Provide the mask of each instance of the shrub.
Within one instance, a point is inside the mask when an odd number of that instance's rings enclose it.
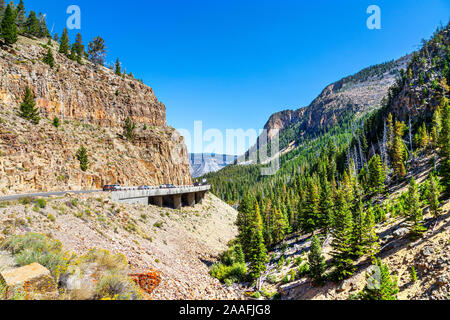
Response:
[[[96,286],[95,291],[95,295],[97,299],[127,300],[139,300],[143,298],[141,291],[132,280],[125,275],[115,272],[109,272],[101,277]]]
[[[66,271],[72,257],[62,250],[62,245],[59,241],[50,239],[44,235],[33,233],[27,233],[29,234],[13,236],[7,239],[2,247],[7,250],[12,252],[16,263],[20,266],[25,266],[35,262],[40,264],[49,269],[54,278],[58,279],[59,275]]]
[[[41,208],[39,209],[44,209],[47,205],[47,203],[45,199],[39,198],[41,199],[37,199],[35,202],[36,207]]]
[[[118,271],[127,269],[128,263],[124,255],[120,254],[115,255],[106,250],[92,249],[87,253],[79,259],[81,263],[96,263],[100,268],[110,270],[116,270]]]
[[[210,270],[210,275],[215,278],[223,282],[227,280],[233,282],[240,282],[245,281],[247,273],[247,269],[245,263],[235,263],[230,266],[228,266],[222,263],[217,263],[212,266]]]

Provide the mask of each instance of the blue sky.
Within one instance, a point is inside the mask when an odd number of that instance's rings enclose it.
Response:
[[[193,130],[194,121],[203,120],[203,131],[211,128],[218,129],[225,133],[226,129],[261,129],[272,113],[286,109],[295,109],[306,106],[329,84],[368,66],[400,57],[417,49],[422,38],[429,38],[440,22],[446,24],[450,16],[450,0],[383,0],[311,1],[289,0],[183,0],[110,1],[60,0],[25,0],[26,9],[47,13],[48,28],[60,34],[69,15],[65,13],[68,6],[74,4],[81,8],[81,32],[86,43],[98,34],[105,39],[108,50],[108,61],[113,62],[118,56],[128,70],[154,89],[157,96],[167,107],[167,123],[175,128]],[[374,3],[381,8],[382,30],[370,30],[366,27],[367,7]],[[226,151],[239,154],[245,151],[244,146],[237,150]],[[191,151],[203,151],[188,142]],[[78,30],[74,30],[70,32],[72,42]]]

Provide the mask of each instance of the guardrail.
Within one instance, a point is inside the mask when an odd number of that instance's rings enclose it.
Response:
[[[111,191],[111,192],[130,191],[140,191],[151,190],[170,189],[187,189],[195,187],[202,187],[211,186],[206,184],[204,185],[191,185],[167,187],[157,186],[147,186],[147,188],[137,187],[118,187],[112,190]]]

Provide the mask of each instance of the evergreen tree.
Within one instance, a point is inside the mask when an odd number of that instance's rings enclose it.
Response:
[[[285,231],[287,227],[287,225],[286,220],[281,210],[277,208],[275,208],[274,213],[274,223],[272,231],[272,238],[275,243],[278,243],[285,239]]]
[[[83,44],[82,37],[80,33],[77,33],[75,42],[73,46],[75,50],[77,57],[76,61],[77,60],[81,65],[83,56],[84,56],[85,48]]]
[[[371,256],[373,256],[378,253],[379,249],[378,237],[375,230],[376,223],[373,208],[369,208],[366,212],[364,223],[364,231],[365,231],[363,239],[364,246],[365,252]]]
[[[46,55],[45,56],[43,60],[43,62],[47,64],[52,68],[54,67],[54,57],[51,49],[49,48]]]
[[[410,182],[407,194],[406,202],[405,203],[407,219],[411,224],[410,231],[412,238],[417,238],[421,236],[426,229],[423,225],[423,211],[421,208],[420,196],[418,190],[418,186],[413,177]]]
[[[365,252],[364,238],[366,233],[364,220],[365,219],[364,209],[362,199],[359,195],[359,199],[357,205],[353,213],[352,233],[351,237],[351,241],[352,257],[357,258],[361,257]]]
[[[441,117],[441,111],[440,107],[433,113],[432,128],[430,134],[430,138],[434,148],[436,148],[439,144],[439,134],[442,122]]]
[[[317,236],[313,236],[311,246],[310,252],[308,256],[308,260],[309,272],[312,278],[315,282],[319,284],[323,282],[324,276],[326,270],[326,266],[325,259],[321,252],[321,246],[319,238]]]
[[[1,36],[4,40],[7,45],[11,45],[18,41],[18,32],[15,20],[16,19],[15,12],[9,3],[5,10],[3,20],[2,18],[1,27]]]
[[[26,33],[32,36],[38,37],[39,35],[40,29],[40,25],[35,12],[34,11],[30,11],[26,24]]]
[[[440,142],[440,149],[439,153],[440,157],[440,166],[439,173],[442,178],[442,184],[444,188],[447,198],[450,194],[450,105],[446,99],[444,99],[443,106],[442,120],[442,124],[441,130],[439,134]]]
[[[124,127],[124,135],[127,139],[131,141],[134,137],[134,130],[136,129],[136,125],[134,122],[133,123],[129,117],[127,117]]]
[[[394,139],[392,147],[392,153],[394,172],[395,177],[398,178],[404,177],[406,174],[404,162],[405,160],[405,149],[404,144],[402,139],[404,132],[404,123],[396,121],[394,131]]]
[[[301,228],[304,233],[309,233],[314,232],[317,228],[316,224],[319,218],[319,192],[318,187],[315,183],[311,177],[308,181],[307,187],[305,193],[305,200],[302,205],[301,218]]]
[[[386,178],[385,172],[383,166],[381,159],[379,155],[375,155],[370,159],[368,166],[368,176],[367,183],[370,192],[379,193],[383,191]]]
[[[352,215],[347,203],[342,189],[337,192],[333,220],[333,231],[332,229],[333,240],[331,244],[333,261],[332,263],[335,268],[334,273],[336,280],[342,280],[352,275],[354,271],[354,267],[352,259],[351,237],[352,235]]]
[[[89,43],[88,48],[88,52],[90,56],[91,61],[95,64],[98,65],[104,65],[104,59],[106,55],[106,48],[104,40],[100,37],[96,37]]]
[[[262,220],[261,218],[258,204],[255,201],[254,217],[253,217],[250,229],[249,254],[249,273],[252,278],[255,279],[259,278],[266,269],[266,263],[268,262],[267,255],[267,250],[264,244]]]
[[[16,19],[15,21],[18,28],[18,30],[19,34],[23,34],[25,32],[26,28],[27,17],[26,16],[26,11],[23,0],[20,0],[19,5],[18,3],[17,10]]]
[[[430,207],[430,210],[433,216],[436,218],[439,216],[440,212],[440,206],[439,208],[440,203],[439,199],[441,192],[441,188],[438,179],[432,174],[430,174],[428,181],[429,188],[427,196]]]
[[[362,300],[397,300],[396,296],[399,291],[396,277],[391,277],[390,272],[387,266],[377,257],[374,262],[374,270],[367,274],[367,284],[363,291],[360,295]]]
[[[115,73],[116,75],[120,76],[122,75],[121,70],[121,64],[119,60],[119,59],[118,57],[115,65]]]
[[[39,14],[39,35],[37,35],[41,38],[49,37],[50,35],[50,34],[47,27],[46,22],[45,16],[40,13]]]
[[[35,98],[30,88],[26,86],[26,89],[24,99],[20,106],[20,110],[19,115],[23,118],[30,121],[34,124],[38,124],[40,120],[39,112],[38,108],[35,108],[36,102],[35,103]]]
[[[428,132],[426,126],[424,122],[421,127],[420,127],[418,131],[417,144],[421,149],[425,149],[428,146],[429,140]]]
[[[82,171],[86,172],[88,168],[89,163],[88,160],[88,156],[87,149],[83,146],[82,145],[78,151],[77,150],[76,156],[80,164],[80,167]]]
[[[59,53],[61,53],[67,55],[69,54],[69,39],[68,32],[66,28],[64,28],[63,33],[60,40],[60,46]]]
[[[254,208],[254,198],[248,193],[246,193],[243,198],[239,205],[237,218],[236,223],[238,230],[238,238],[239,242],[242,246],[247,261],[249,260],[250,252],[249,252],[251,236],[252,220],[255,215]]]
[[[331,225],[332,218],[333,212],[333,196],[331,184],[325,179],[321,183],[320,195],[319,200],[320,223],[320,227],[324,228],[328,232]]]

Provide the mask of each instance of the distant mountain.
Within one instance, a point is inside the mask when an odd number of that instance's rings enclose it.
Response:
[[[237,160],[237,156],[226,155],[218,154],[189,154],[190,160],[191,174],[193,178],[197,178],[202,176],[208,173],[216,172],[233,163]]]
[[[389,89],[395,82],[400,73],[401,68],[405,70],[413,55],[409,54],[399,59],[368,67],[353,75],[342,79],[326,87],[322,92],[309,106],[295,110],[286,110],[275,113],[270,118],[264,128],[268,132],[268,142],[279,132],[280,155],[290,151],[304,138],[320,135],[346,119],[354,115],[361,117],[370,112],[379,109],[382,103],[382,99],[387,95]],[[248,159],[249,154],[258,150],[260,146],[256,144],[244,155]],[[240,159],[240,163],[246,163],[244,159]]]

